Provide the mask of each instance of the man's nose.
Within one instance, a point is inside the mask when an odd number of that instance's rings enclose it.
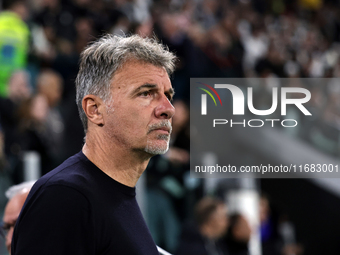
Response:
[[[163,95],[158,104],[155,111],[155,114],[157,118],[166,119],[171,119],[175,113],[175,109],[171,102],[169,100],[165,95]]]

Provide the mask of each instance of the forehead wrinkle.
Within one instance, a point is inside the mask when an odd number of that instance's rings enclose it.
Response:
[[[140,75],[145,76],[146,80],[142,85],[137,88],[132,90],[132,93],[136,93],[140,90],[146,87],[147,88],[155,89],[158,88],[160,89],[160,84],[154,82],[154,78],[158,76],[161,77],[167,76],[169,80],[171,86],[171,83],[168,75],[164,67],[156,66],[150,63],[147,63],[130,59],[126,62],[124,64],[120,69],[115,72],[111,79],[111,88],[116,89],[121,87],[125,87],[125,89],[129,90],[131,83],[139,83]],[[135,68],[144,67],[149,67],[144,74],[130,72],[129,71],[135,71]],[[164,92],[167,93],[173,94],[173,90],[174,89],[170,88],[170,90]],[[152,74],[152,77],[147,77],[149,73]],[[156,74],[154,73],[156,70]]]

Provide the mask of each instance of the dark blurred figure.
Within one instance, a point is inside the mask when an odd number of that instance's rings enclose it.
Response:
[[[12,180],[15,184],[23,181],[23,175],[22,157],[24,152],[29,151],[35,151],[39,153],[41,158],[41,166],[42,174],[44,174],[63,160],[62,146],[63,138],[64,124],[58,109],[56,108],[61,98],[63,82],[61,78],[56,72],[49,70],[45,70],[37,77],[37,94],[31,98],[30,88],[28,83],[29,75],[24,71],[19,71],[14,73],[10,81],[10,93],[8,99],[0,99],[1,119],[5,134],[5,148],[6,154],[10,167]]]
[[[62,150],[64,134],[64,121],[62,117],[58,106],[60,102],[63,90],[63,80],[61,76],[56,72],[52,70],[48,69],[40,73],[37,79],[37,94],[43,96],[46,100],[48,104],[47,115],[43,122],[44,127],[46,131],[46,137],[49,141],[49,150],[51,153],[50,157],[52,158],[51,166],[52,168],[60,163],[65,159]]]
[[[14,104],[18,104],[24,99],[28,98],[31,94],[31,89],[29,81],[30,77],[30,76],[28,72],[24,70],[16,70],[11,76],[9,81],[8,94],[7,98],[11,100]]]
[[[0,127],[0,173],[4,170],[7,164],[5,155],[4,150],[4,135],[2,131],[1,126]]]
[[[270,44],[266,55],[258,60],[255,65],[255,69],[258,74],[259,77],[264,78],[268,77],[269,76],[274,76],[282,78],[286,77],[285,73],[284,72],[284,60],[285,60],[280,52],[280,49],[272,44]]]
[[[262,247],[262,251],[263,255],[280,255],[280,251],[282,246],[282,243],[278,234],[276,224],[277,220],[274,218],[270,208],[269,202],[268,198],[264,195],[262,195],[260,199],[260,222],[261,226],[260,230]]]
[[[249,255],[248,245],[251,235],[251,229],[249,223],[246,218],[242,215],[238,213],[235,213],[229,217],[229,226],[227,234],[225,240],[225,244],[227,248],[229,255]]]
[[[195,208],[195,223],[190,223],[184,227],[180,240],[180,245],[175,255],[220,255],[227,254],[219,240],[226,232],[228,226],[227,207],[223,201],[210,197],[206,197],[199,201]]]
[[[9,81],[8,88],[9,95],[5,98],[0,96],[0,120],[2,128],[4,135],[4,151],[6,156],[6,160],[8,164],[8,168],[11,172],[11,177],[15,183],[22,181],[16,177],[20,167],[20,158],[22,149],[21,146],[21,140],[19,135],[18,130],[20,119],[18,115],[18,110],[23,102],[27,100],[31,95],[31,88],[29,82],[29,75],[26,71],[22,70],[16,70],[12,75]]]
[[[45,174],[59,164],[65,159],[62,146],[63,146],[64,130],[64,122],[59,109],[58,105],[61,99],[63,88],[63,79],[58,73],[52,70],[46,69],[41,72],[37,78],[37,92],[35,96],[22,103],[19,109],[20,124],[19,125],[19,131],[21,139],[20,143],[22,151],[35,151],[39,153],[41,157],[41,171],[42,175]]]
[[[227,20],[220,23],[222,24],[217,25],[210,29],[207,33],[209,40],[203,49],[205,53],[214,64],[215,68],[211,71],[211,75],[218,77],[243,77],[243,69],[242,64],[243,54],[244,50],[236,32],[230,29],[230,24],[227,23],[234,22]]]
[[[68,1],[64,3],[60,0],[43,0],[41,6],[41,10],[35,15],[34,20],[36,24],[41,25],[44,29],[45,33],[49,39],[53,38],[52,42],[58,44],[61,40],[65,40],[71,43],[75,38],[75,21],[77,16],[81,12],[76,6],[72,4],[72,1]]]
[[[263,194],[260,199],[260,218],[261,230],[262,254],[265,255],[302,255],[304,251],[302,246],[296,243],[295,236],[295,232],[293,224],[287,220],[287,216],[282,217],[275,217],[275,214],[271,211],[270,204],[268,197]]]
[[[182,100],[178,100],[173,103],[176,110],[176,115],[174,116],[172,126],[173,126],[172,135],[169,151],[165,156],[174,164],[181,164],[189,169],[189,159],[190,141],[189,118],[189,109],[186,103]]]
[[[18,111],[18,115],[20,120],[18,128],[18,137],[20,137],[19,146],[20,144],[20,157],[24,153],[29,151],[33,151],[37,152],[40,156],[41,162],[41,168],[42,172],[46,172],[51,161],[50,145],[49,138],[47,135],[46,129],[44,124],[47,118],[48,114],[48,103],[45,97],[41,95],[36,95],[24,101],[20,106]],[[23,181],[23,166],[16,171],[15,181],[18,182]]]

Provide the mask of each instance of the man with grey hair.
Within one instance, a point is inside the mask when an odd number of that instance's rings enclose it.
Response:
[[[13,230],[16,222],[29,192],[35,181],[26,182],[16,185],[12,186],[7,190],[5,194],[9,201],[7,202],[4,213],[3,217],[3,221],[1,225],[0,233],[5,237],[6,247],[9,253],[10,253],[12,237],[13,235]]]
[[[12,254],[17,255],[105,254],[158,255],[157,249],[143,218],[135,198],[135,185],[153,155],[165,153],[168,149],[171,130],[171,121],[174,111],[171,101],[174,93],[168,76],[173,72],[175,56],[155,40],[134,35],[129,37],[113,36],[109,35],[100,39],[85,49],[81,56],[80,69],[76,80],[77,96],[76,100],[85,132],[85,143],[81,151],[41,178],[32,189],[15,228],[12,245]]]

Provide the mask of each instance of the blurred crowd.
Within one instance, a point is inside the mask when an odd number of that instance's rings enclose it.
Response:
[[[258,225],[251,224],[249,218],[243,213],[239,211],[230,211],[226,203],[215,197],[205,197],[198,201],[194,209],[194,216],[192,221],[188,221],[184,226],[180,238],[179,244],[175,255],[181,255],[247,255],[252,254],[249,245],[254,232],[259,231],[261,238],[261,249],[263,255],[288,255],[290,254],[301,255],[305,252],[302,246],[296,242],[295,232],[293,224],[288,220],[287,216],[281,215],[276,215],[271,206],[267,196],[263,195],[259,200],[259,205],[260,221]]]
[[[262,86],[253,89],[257,99],[256,105],[267,109],[271,104],[271,90],[278,78],[340,78],[340,7],[337,0],[304,0],[299,1],[285,0],[231,0],[227,1],[209,0],[46,0],[8,0],[3,2],[0,16],[0,172],[8,174],[12,183],[23,182],[23,164],[24,152],[37,150],[41,159],[41,175],[81,149],[84,135],[75,103],[75,89],[74,82],[78,69],[79,54],[92,40],[106,33],[126,34],[138,33],[144,36],[155,36],[175,52],[179,59],[172,81],[176,91],[175,103],[176,114],[173,120],[173,132],[170,150],[166,155],[156,157],[150,162],[147,176],[148,198],[155,203],[149,205],[149,211],[154,213],[148,223],[156,241],[165,244],[165,248],[172,250],[176,247],[181,224],[193,215],[193,206],[203,195],[201,181],[189,179],[189,86],[191,77],[234,77],[247,78],[260,77],[271,81]],[[288,113],[302,121],[294,134],[332,156],[339,156],[340,122],[340,87],[335,80],[329,79],[324,85],[314,84],[303,85],[313,94],[308,106],[314,117],[306,120],[295,112]],[[237,215],[230,218],[230,226],[244,225],[244,219]],[[165,236],[164,228],[171,229],[170,236]]]

